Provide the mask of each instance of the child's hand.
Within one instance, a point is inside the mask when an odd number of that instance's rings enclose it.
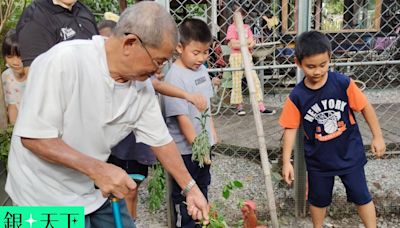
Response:
[[[207,101],[204,96],[200,93],[189,93],[187,96],[186,100],[190,102],[201,112],[203,112],[207,107]]]
[[[220,79],[217,77],[213,77],[212,80],[212,85],[216,86],[220,86],[221,84],[221,79]]]
[[[371,149],[373,154],[379,158],[380,157],[385,153],[386,147],[385,143],[383,139],[383,137],[373,137],[371,144]]]
[[[289,161],[288,163],[284,163],[282,169],[282,174],[283,178],[288,185],[291,185],[294,180],[294,170],[292,165]]]

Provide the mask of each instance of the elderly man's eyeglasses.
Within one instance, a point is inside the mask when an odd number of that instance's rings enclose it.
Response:
[[[148,50],[145,46],[144,42],[142,40],[138,35],[131,33],[125,33],[125,35],[129,35],[130,34],[135,35],[138,39],[142,47],[146,52],[148,56],[153,63],[156,68],[159,69],[163,68],[166,64],[169,61],[167,60],[163,61],[165,62],[160,63],[152,57],[152,56]]]

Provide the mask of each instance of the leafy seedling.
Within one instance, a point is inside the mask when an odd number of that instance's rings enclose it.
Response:
[[[155,164],[153,167],[152,175],[149,181],[147,189],[148,189],[149,195],[149,207],[150,211],[154,212],[159,209],[160,209],[161,205],[165,200],[166,188],[166,183],[164,170],[160,163]]]
[[[0,131],[0,161],[5,165],[3,166],[7,167],[7,164],[8,156],[10,148],[11,140],[13,129],[13,125],[9,125],[7,128]]]
[[[207,109],[201,114],[201,118],[196,117],[197,120],[200,121],[201,129],[200,133],[199,133],[193,141],[192,146],[192,158],[191,156],[192,161],[196,161],[198,162],[200,167],[204,167],[204,165],[210,165],[211,163],[211,159],[210,154],[211,146],[210,146],[208,133],[206,128],[207,118],[211,117],[207,114],[208,109]]]

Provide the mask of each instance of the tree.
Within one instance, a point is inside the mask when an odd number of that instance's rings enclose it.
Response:
[[[32,1],[30,0],[2,0],[0,4],[0,34],[1,38],[3,37],[4,33],[10,29],[15,27],[17,22],[18,22],[19,18],[27,4],[28,4]]]

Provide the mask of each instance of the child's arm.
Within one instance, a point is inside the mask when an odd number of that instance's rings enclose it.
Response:
[[[216,144],[219,143],[219,139],[216,131],[214,123],[213,118],[214,117],[210,116],[210,123],[211,127],[210,125],[211,134],[214,140],[215,145]]]
[[[186,139],[191,146],[194,140],[197,135],[196,134],[195,129],[192,123],[187,115],[180,115],[176,116],[179,127],[182,133]]]
[[[282,175],[285,181],[288,185],[290,185],[294,179],[294,170],[290,160],[294,143],[296,138],[297,129],[293,129],[285,128],[284,132],[283,141],[283,160]]]
[[[10,124],[14,125],[16,121],[18,112],[17,106],[14,104],[9,104],[7,107],[7,111]]]
[[[247,42],[249,49],[253,49],[255,47],[255,43],[256,44],[254,39],[252,38],[254,37],[251,37],[247,39]]]
[[[379,122],[373,107],[372,106],[368,101],[366,105],[362,111],[361,111],[370,129],[373,136],[372,142],[371,143],[371,147],[372,153],[378,157],[381,157],[385,152],[386,148]]]
[[[185,91],[173,85],[166,82],[161,81],[157,79],[153,79],[155,80],[152,80],[152,84],[155,90],[159,93],[166,96],[174,97],[184,99],[188,101],[194,105],[199,111],[203,112],[207,107],[207,102],[203,95],[199,93],[194,93],[192,94]]]
[[[229,47],[233,49],[240,49],[240,41],[235,39],[231,39],[228,44]],[[255,42],[253,38],[248,38],[247,40],[248,48],[250,49],[254,48],[255,44]]]
[[[240,41],[236,39],[232,39],[228,42],[228,46],[232,49],[240,49]]]

